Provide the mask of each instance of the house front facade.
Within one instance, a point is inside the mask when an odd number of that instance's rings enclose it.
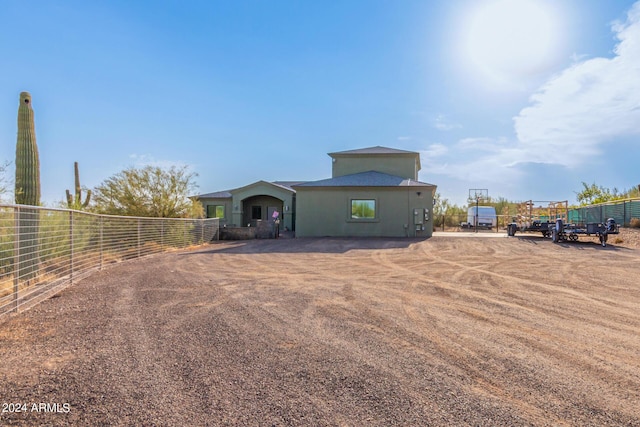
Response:
[[[430,237],[433,227],[432,211],[436,185],[418,181],[418,173],[421,167],[419,153],[378,146],[368,148],[331,153],[332,169],[332,178],[315,181],[286,182],[282,181],[271,182],[259,181],[239,188],[196,196],[204,207],[208,217],[218,217],[222,227],[239,227],[256,226],[257,221],[273,221],[273,211],[278,211],[281,230],[294,230],[296,237],[317,237],[322,236],[345,237],[349,236],[368,237]]]
[[[259,221],[272,221],[274,217],[274,212],[278,212],[282,230],[294,230],[295,224],[295,214],[296,198],[295,191],[290,187],[291,183],[283,182],[276,182],[258,181],[240,188],[199,195],[197,197],[204,207],[207,218],[220,218],[220,227],[255,227]]]

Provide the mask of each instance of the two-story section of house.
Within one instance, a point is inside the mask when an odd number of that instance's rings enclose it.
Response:
[[[419,153],[378,146],[368,148],[330,153],[332,164],[332,178],[304,183],[291,186],[296,192],[297,205],[296,228],[296,237],[327,236],[416,237],[430,237],[433,230],[432,212],[436,186],[431,184],[418,181],[418,173],[421,167]]]

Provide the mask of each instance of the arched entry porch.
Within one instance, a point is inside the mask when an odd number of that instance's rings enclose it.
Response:
[[[282,222],[284,202],[281,199],[267,195],[255,195],[242,200],[243,226],[251,225],[252,226],[256,226],[258,221],[271,221],[273,217],[273,212],[278,210]]]

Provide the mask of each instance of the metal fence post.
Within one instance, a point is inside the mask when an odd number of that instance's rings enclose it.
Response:
[[[142,219],[138,218],[137,223],[137,257],[140,258],[141,254],[141,220]]]
[[[51,209],[28,206],[2,205],[4,222],[5,249],[0,252],[1,261],[7,266],[0,274],[7,287],[8,293],[0,304],[0,319],[8,312],[17,312],[38,302],[62,286],[71,285],[91,270],[102,270],[108,267],[110,259],[131,259],[133,239],[137,237],[137,257],[151,253],[152,249],[148,244],[158,244],[156,232],[160,231],[160,243],[162,250],[182,248],[219,239],[219,219],[160,219],[160,230],[156,229],[158,219],[138,218],[92,214],[66,209]],[[34,259],[42,264],[42,269],[30,270]],[[44,267],[50,263],[58,267],[47,272]],[[30,285],[45,284],[47,288],[38,289]],[[133,225],[135,220],[138,232],[134,235]],[[28,258],[33,252],[34,258]],[[31,295],[26,301],[27,294]],[[183,227],[181,234],[179,227]]]
[[[70,283],[73,284],[74,261],[74,251],[73,230],[73,210],[69,211],[69,231],[70,253]]]
[[[103,268],[104,259],[103,236],[103,223],[104,219],[101,215],[99,218],[99,236],[100,264],[99,269],[102,270]]]
[[[19,290],[20,261],[20,246],[19,242],[20,230],[20,208],[15,206],[14,211],[14,255],[13,278],[13,294],[14,306],[13,311],[18,312]]]

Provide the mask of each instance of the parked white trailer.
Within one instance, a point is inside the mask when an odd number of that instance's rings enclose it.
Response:
[[[494,207],[490,206],[473,206],[468,208],[468,215],[467,222],[460,225],[464,228],[476,228],[476,223],[478,228],[485,228],[489,229],[497,227],[497,217],[496,212]]]

